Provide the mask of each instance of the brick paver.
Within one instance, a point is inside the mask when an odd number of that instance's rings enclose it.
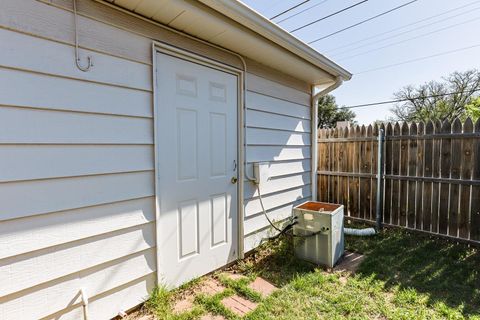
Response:
[[[174,303],[173,308],[174,313],[179,314],[188,311],[192,309],[194,304],[195,296],[199,293],[209,296],[211,296],[221,292],[226,288],[213,278],[209,278],[200,283],[199,287],[194,289],[190,292],[188,292],[181,298]]]
[[[174,313],[179,314],[190,311],[194,306],[194,302],[195,298],[198,294],[202,294],[210,296],[223,292],[226,288],[217,280],[213,278],[207,278],[197,286],[184,292],[173,305],[173,309]],[[255,303],[238,295],[232,295],[234,296],[225,297],[221,302],[223,305],[237,315],[242,316],[252,311],[257,307],[257,303]],[[276,290],[278,289],[267,281],[260,277],[258,277],[248,285],[253,290],[259,293],[264,297],[266,297]],[[224,316],[207,313],[200,318],[200,320],[225,320]],[[243,275],[234,273],[224,273],[228,278],[235,281],[247,278]]]
[[[253,282],[249,284],[249,287],[254,290],[258,292],[264,297],[266,297],[276,290],[278,289],[273,285],[267,281],[260,277],[257,277]]]
[[[240,316],[242,316],[256,308],[257,304],[248,300],[245,299],[237,295],[233,295],[225,298],[222,300],[222,304],[227,308],[236,314]]]
[[[224,286],[215,279],[211,278],[207,279],[201,283],[200,289],[197,291],[199,292],[206,295],[213,295],[222,292],[225,288]]]

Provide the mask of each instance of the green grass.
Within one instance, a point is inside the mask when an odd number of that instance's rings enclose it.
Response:
[[[290,238],[264,244],[255,253],[237,264],[234,268],[248,277],[238,280],[227,279],[220,274],[218,278],[228,288],[224,292],[210,297],[201,295],[195,299],[195,306],[192,311],[179,315],[172,315],[170,302],[174,294],[163,289],[156,289],[146,306],[157,314],[159,319],[194,319],[207,312],[223,315],[226,319],[238,319],[238,317],[223,306],[220,301],[225,297],[236,293],[259,303],[257,308],[243,318],[251,320],[284,319],[461,319],[480,320],[480,255],[479,250],[466,245],[400,230],[389,229],[374,237],[346,237],[346,250],[363,253],[367,256],[354,276],[336,272],[332,273],[308,263],[296,259],[293,254],[293,242]],[[281,288],[264,300],[247,286],[258,274]]]
[[[173,291],[169,291],[164,287],[159,286],[154,288],[148,300],[145,302],[144,307],[147,311],[155,315],[158,319],[167,320],[189,320],[198,319],[201,315],[205,313],[205,309],[200,305],[195,305],[190,311],[179,314],[175,314],[172,309],[172,303],[176,293],[180,292],[183,290],[188,290],[192,286],[196,284],[194,282],[188,283],[183,285],[177,289]]]
[[[240,318],[221,303],[221,300],[236,293],[231,289],[227,288],[223,292],[216,294],[212,296],[200,295],[196,297],[195,302],[203,307],[212,314],[223,315],[226,319],[235,320]]]
[[[250,275],[246,277],[237,280],[233,280],[221,272],[218,276],[218,280],[226,287],[230,288],[238,294],[254,302],[261,302],[262,298],[261,294],[252,289],[247,285],[255,279],[255,275]]]
[[[264,301],[247,319],[374,319],[480,319],[480,255],[477,249],[436,238],[403,231],[391,229],[373,237],[346,237],[346,249],[363,253],[366,257],[355,276],[348,276],[338,273],[328,273],[321,269],[299,263],[293,256],[291,241],[284,240],[262,249],[271,252],[255,263],[255,259],[242,263],[242,268],[261,275],[284,288]]]

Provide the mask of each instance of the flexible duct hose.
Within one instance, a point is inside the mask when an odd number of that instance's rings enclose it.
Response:
[[[371,236],[376,234],[376,230],[374,228],[356,229],[348,228],[344,228],[344,232],[346,235],[361,236]]]

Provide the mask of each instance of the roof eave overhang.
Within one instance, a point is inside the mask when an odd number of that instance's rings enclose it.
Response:
[[[221,13],[240,24],[257,33],[277,44],[299,57],[322,69],[335,77],[340,77],[344,80],[351,80],[352,74],[334,62],[324,56],[310,46],[258,13],[252,14],[253,10],[239,1],[200,0],[198,0],[207,6]]]
[[[146,20],[206,42],[223,48],[282,72],[287,75],[315,86],[329,85],[338,79],[349,80],[353,75],[314,49],[252,9],[237,0],[95,0]]]

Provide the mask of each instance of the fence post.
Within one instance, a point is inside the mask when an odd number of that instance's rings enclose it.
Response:
[[[378,135],[378,155],[377,162],[378,160],[377,171],[377,183],[376,206],[376,225],[378,231],[382,228],[383,204],[383,194],[384,164],[383,156],[384,144],[384,129],[380,129]]]

